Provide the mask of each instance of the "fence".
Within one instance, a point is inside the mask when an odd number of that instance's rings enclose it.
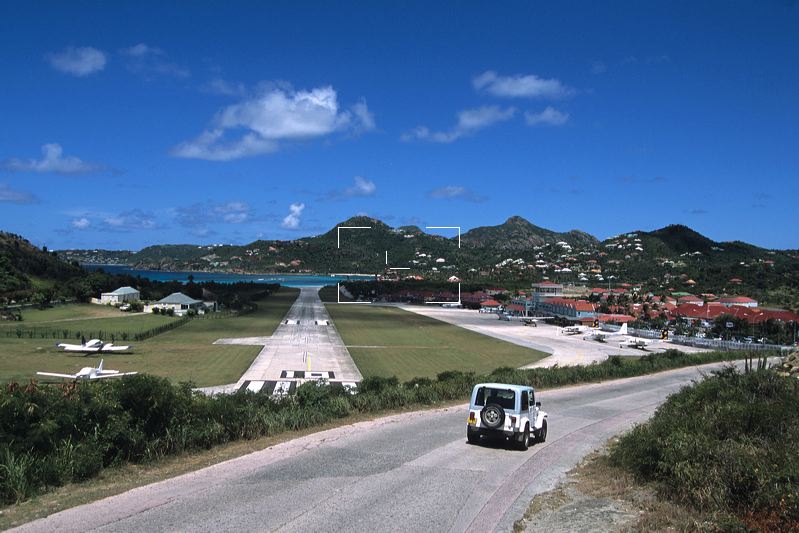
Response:
[[[713,350],[728,351],[778,351],[791,349],[793,347],[772,344],[750,343],[744,342],[702,338],[679,335],[670,335],[669,339],[672,343],[677,344]],[[657,330],[629,328],[629,334],[632,336],[650,339],[660,339],[661,331]],[[602,328],[611,331],[619,331],[621,326],[608,324],[604,324]]]
[[[77,330],[66,328],[40,327],[24,328],[20,327],[14,328],[5,328],[5,337],[53,339],[66,339],[97,338],[113,342],[120,341],[142,341],[184,325],[192,318],[183,317],[172,322],[148,329],[139,331],[86,329]]]

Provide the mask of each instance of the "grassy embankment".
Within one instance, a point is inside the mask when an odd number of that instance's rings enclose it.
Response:
[[[660,494],[680,504],[686,505],[711,516],[721,530],[799,531],[799,409],[799,382],[794,378],[781,376],[763,368],[745,373],[726,369],[669,397],[650,420],[623,436],[611,448],[609,458],[611,464],[626,469],[642,481],[655,483]]]
[[[416,377],[433,377],[442,372],[453,370],[480,373],[487,373],[498,367],[518,367],[535,362],[548,354],[470,331],[460,327],[394,307],[363,305],[335,305],[335,288],[324,288],[320,294],[333,321],[357,366],[364,376],[396,377],[403,382]]]
[[[141,342],[133,342],[133,353],[104,355],[107,368],[124,371],[137,371],[168,378],[175,382],[191,381],[199,387],[235,382],[247,368],[260,349],[256,346],[212,345],[215,340],[225,337],[270,336],[297,297],[298,289],[282,288],[265,300],[257,301],[258,309],[251,313],[236,317],[195,319],[180,327]],[[6,337],[0,329],[0,381],[18,381],[23,383],[34,377],[36,371],[74,372],[85,366],[95,366],[101,356],[67,355],[56,350],[53,345],[64,340],[52,339]],[[125,329],[135,331],[178,319],[157,315],[132,315],[122,318],[102,316],[98,318],[87,318],[85,313],[109,309],[102,306],[87,306],[75,305],[75,312],[81,320],[63,321],[72,306],[63,306],[39,312],[37,327],[52,324],[57,328],[114,331]],[[24,314],[25,321],[15,324],[26,324],[29,315]],[[47,322],[48,317],[60,322]]]

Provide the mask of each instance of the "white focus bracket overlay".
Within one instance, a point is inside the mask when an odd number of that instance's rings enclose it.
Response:
[[[366,229],[370,230],[373,227],[363,226],[337,226],[337,248],[340,249],[340,230],[345,229]],[[370,304],[371,302],[367,301],[365,302],[361,301],[343,302],[340,300],[341,290],[340,283],[337,283],[337,304]]]

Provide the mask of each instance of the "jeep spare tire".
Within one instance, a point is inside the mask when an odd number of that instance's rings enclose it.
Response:
[[[505,415],[504,409],[499,404],[488,404],[481,410],[481,421],[484,426],[490,429],[497,429],[502,427],[504,423]]]

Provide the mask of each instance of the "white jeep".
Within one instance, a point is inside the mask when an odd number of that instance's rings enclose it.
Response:
[[[471,395],[467,425],[467,439],[470,444],[477,444],[481,437],[500,437],[513,442],[522,450],[527,450],[529,445],[539,442],[545,442],[547,434],[547,413],[541,410],[541,403],[535,401],[535,392],[532,387],[516,385],[492,383],[476,384]]]

